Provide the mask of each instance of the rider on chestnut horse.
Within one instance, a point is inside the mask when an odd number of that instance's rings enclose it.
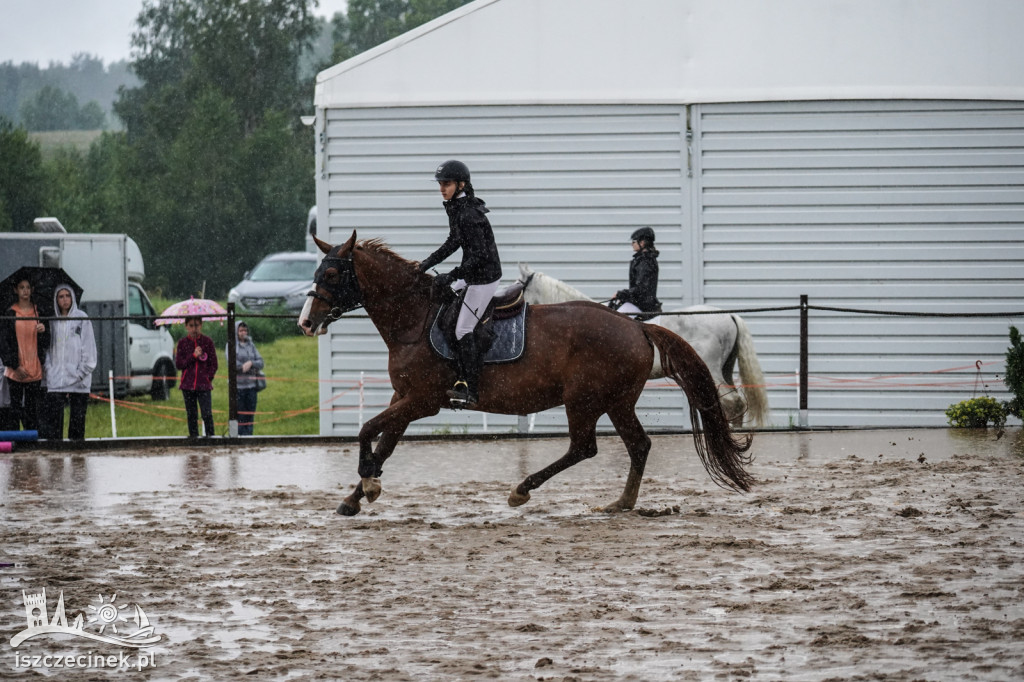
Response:
[[[498,287],[502,273],[498,252],[491,226],[486,216],[488,210],[482,200],[476,197],[470,181],[470,170],[464,163],[451,159],[438,166],[434,176],[439,185],[448,217],[450,231],[447,239],[440,247],[420,263],[419,270],[424,273],[462,247],[462,263],[445,274],[436,275],[433,286],[448,288],[458,291],[465,290],[455,330],[456,346],[453,350],[459,375],[454,387],[447,392],[453,408],[472,408],[478,401],[480,376],[486,349],[480,347],[474,331]]]

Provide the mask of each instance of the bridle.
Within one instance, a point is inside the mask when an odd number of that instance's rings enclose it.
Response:
[[[307,292],[307,296],[323,302],[330,308],[327,315],[331,322],[338,320],[346,313],[363,307],[362,293],[355,273],[353,257],[351,251],[346,257],[324,256],[314,276],[314,285],[326,290],[329,296],[325,296],[314,289]],[[422,328],[413,340],[397,340],[405,344],[413,343],[420,338],[429,325],[432,310],[428,307]],[[340,280],[336,283],[328,283],[323,281],[326,271],[331,268],[337,269]],[[401,291],[382,299],[386,301],[408,296],[407,291]]]
[[[361,292],[355,272],[351,252],[347,257],[325,256],[318,267],[314,277],[314,285],[326,290],[330,298],[319,293],[315,288],[307,292],[307,296],[322,301],[330,307],[327,315],[332,321],[336,321],[344,314],[363,306]],[[332,267],[337,270],[340,280],[336,283],[328,283],[323,281],[326,271]]]

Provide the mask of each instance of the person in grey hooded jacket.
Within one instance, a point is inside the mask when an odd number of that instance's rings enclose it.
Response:
[[[97,365],[97,350],[92,325],[85,312],[79,310],[73,289],[66,285],[59,285],[54,292],[54,307],[56,320],[51,323],[50,345],[44,367],[44,377],[47,391],[45,400],[42,438],[63,439],[63,418],[65,405],[70,403],[70,418],[68,437],[72,440],[85,439],[85,423],[88,399],[92,381],[92,374]]]
[[[238,431],[239,436],[253,435],[258,390],[256,385],[258,376],[264,367],[264,360],[252,340],[248,327],[244,321],[236,321],[236,353],[235,357],[237,389]]]

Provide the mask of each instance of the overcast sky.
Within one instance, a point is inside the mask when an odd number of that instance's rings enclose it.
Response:
[[[129,58],[131,34],[135,28],[135,20],[142,8],[143,0],[0,0],[0,62],[34,62],[44,69],[51,61],[69,64],[74,54],[85,53],[99,57],[106,63]],[[328,17],[345,8],[347,0],[320,0],[317,14]]]

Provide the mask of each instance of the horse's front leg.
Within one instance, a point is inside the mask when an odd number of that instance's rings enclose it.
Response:
[[[361,480],[351,494],[342,501],[337,510],[339,514],[349,516],[357,514],[361,510],[360,501],[364,496],[370,504],[378,498],[382,490],[380,480],[383,464],[392,453],[410,423],[418,419],[435,414],[439,411],[439,407],[428,407],[424,401],[417,401],[408,397],[400,397],[395,394],[392,398],[392,404],[383,412],[367,421],[359,432],[359,451],[358,472]],[[373,448],[373,440],[379,435],[376,449]]]

